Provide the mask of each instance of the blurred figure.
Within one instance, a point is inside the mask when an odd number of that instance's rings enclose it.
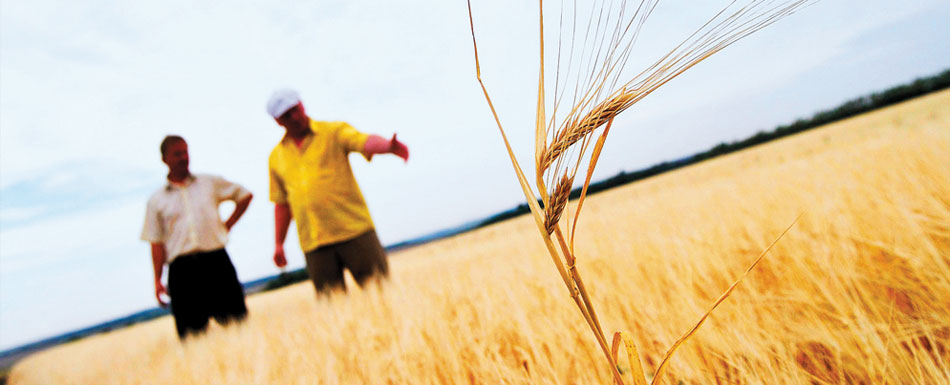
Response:
[[[187,142],[179,136],[170,135],[163,140],[160,147],[163,161],[168,167],[167,183],[149,198],[141,239],[150,242],[154,271],[155,296],[160,306],[167,307],[163,294],[169,297],[179,339],[183,339],[189,334],[205,330],[211,316],[222,324],[243,320],[247,313],[243,289],[228,255],[224,248],[230,230],[245,212],[253,195],[243,187],[217,176],[190,173]],[[217,205],[226,200],[234,201],[236,205],[230,217],[222,224]],[[162,283],[163,266],[168,264],[168,289]]]
[[[295,219],[301,247],[305,255],[307,270],[317,292],[325,293],[331,289],[345,289],[343,270],[348,269],[361,286],[372,277],[382,278],[388,276],[388,265],[385,252],[377,237],[369,211],[351,170],[347,155],[352,152],[360,152],[368,162],[376,154],[391,153],[408,162],[409,151],[406,145],[398,141],[394,133],[391,139],[361,133],[347,123],[312,120],[306,113],[298,94],[291,90],[279,90],[274,93],[267,104],[267,111],[286,131],[285,135],[272,151],[269,158],[270,198],[275,204],[275,245],[274,262],[279,268],[287,264],[283,247],[291,219]]]

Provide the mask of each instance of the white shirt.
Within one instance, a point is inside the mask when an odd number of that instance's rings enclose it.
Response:
[[[212,251],[225,247],[228,231],[219,216],[218,205],[225,200],[240,201],[251,193],[241,186],[214,175],[192,174],[181,186],[170,182],[155,192],[149,199],[141,239],[151,243],[163,243],[166,249],[167,257],[166,263],[171,263],[177,256],[200,252]]]

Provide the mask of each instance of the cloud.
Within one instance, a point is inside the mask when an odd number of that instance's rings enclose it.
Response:
[[[6,231],[40,220],[51,217],[68,215],[76,212],[98,208],[131,197],[140,198],[147,195],[149,190],[161,183],[144,177],[149,174],[141,169],[104,161],[81,161],[73,163],[62,164],[36,171],[27,175],[11,178],[5,178],[0,194],[3,198],[0,202],[0,225]]]
[[[41,274],[48,269],[56,268],[58,264],[69,263],[78,257],[101,255],[95,251],[104,251],[110,249],[113,245],[128,242],[137,242],[144,210],[144,200],[131,199],[113,200],[107,205],[99,205],[69,212],[46,213],[42,216],[34,216],[28,221],[18,226],[5,226],[2,233],[3,241],[0,247],[3,262],[0,266],[0,273],[5,274],[25,273],[30,274]],[[107,258],[108,254],[104,253],[97,258]],[[137,218],[133,223],[130,218]]]
[[[12,208],[0,208],[0,227],[8,227],[11,223],[25,222],[36,218],[46,210],[40,207],[28,207],[24,208],[20,207],[14,207]]]

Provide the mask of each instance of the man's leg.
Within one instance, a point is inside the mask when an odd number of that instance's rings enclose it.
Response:
[[[343,274],[343,266],[335,249],[338,245],[328,245],[305,253],[307,271],[318,294],[328,293],[331,289],[340,289],[345,290],[345,284]]]
[[[370,230],[354,239],[340,244],[339,252],[345,265],[350,271],[354,278],[361,286],[372,277],[383,278],[388,276],[388,263],[386,254],[374,230]]]
[[[236,271],[225,249],[220,249],[203,256],[208,261],[208,290],[211,295],[208,299],[210,314],[219,323],[223,325],[233,321],[243,320],[247,314],[245,299],[243,288],[237,276]]]
[[[197,261],[194,257],[182,256],[173,260],[169,267],[168,290],[171,301],[171,311],[175,320],[176,328],[179,338],[183,340],[190,334],[196,334],[204,330],[207,326],[209,317],[200,300],[202,296],[200,284],[203,279],[200,268],[196,265]]]

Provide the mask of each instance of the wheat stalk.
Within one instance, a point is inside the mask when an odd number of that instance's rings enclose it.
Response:
[[[537,191],[544,205],[543,210],[538,203],[533,189],[518,163],[481,76],[470,0],[468,5],[476,68],[476,75],[499,130],[516,174],[543,241],[570,295],[593,333],[607,360],[616,383],[625,384],[617,366],[619,344],[624,343],[633,372],[634,385],[645,385],[646,381],[635,345],[626,333],[616,332],[609,347],[592,302],[576,265],[573,243],[577,222],[593,172],[612,122],[622,112],[691,67],[742,38],[813,2],[813,0],[754,0],[736,9],[730,9],[737,1],[732,2],[667,54],[617,88],[617,83],[641,28],[659,0],[642,0],[631,17],[626,16],[626,1],[622,2],[613,32],[606,47],[596,41],[605,40],[608,34],[600,21],[605,14],[603,4],[599,21],[595,29],[590,22],[586,31],[594,30],[594,48],[581,50],[595,55],[586,68],[577,67],[576,79],[587,79],[582,83],[575,84],[571,109],[557,125],[558,109],[569,86],[561,84],[559,70],[551,118],[547,118],[545,93],[544,34],[543,1],[539,0],[540,60],[535,136],[535,166]],[[725,300],[737,285],[799,219],[795,219],[754,261],[748,269],[719,298],[692,328],[671,346],[658,367],[651,383],[656,384],[661,379],[669,359],[679,346],[696,332],[715,308]],[[559,226],[563,214],[567,208],[572,185],[581,162],[590,144],[593,133],[601,127],[606,127],[594,145],[581,195],[573,215],[574,220],[566,237]],[[581,144],[576,157],[564,157],[577,144]],[[546,176],[548,181],[556,181],[551,190],[547,190]],[[568,71],[572,69],[573,55],[568,62]],[[559,49],[558,70],[562,63]],[[606,97],[601,94],[613,89]],[[574,51],[572,36],[571,55]]]

